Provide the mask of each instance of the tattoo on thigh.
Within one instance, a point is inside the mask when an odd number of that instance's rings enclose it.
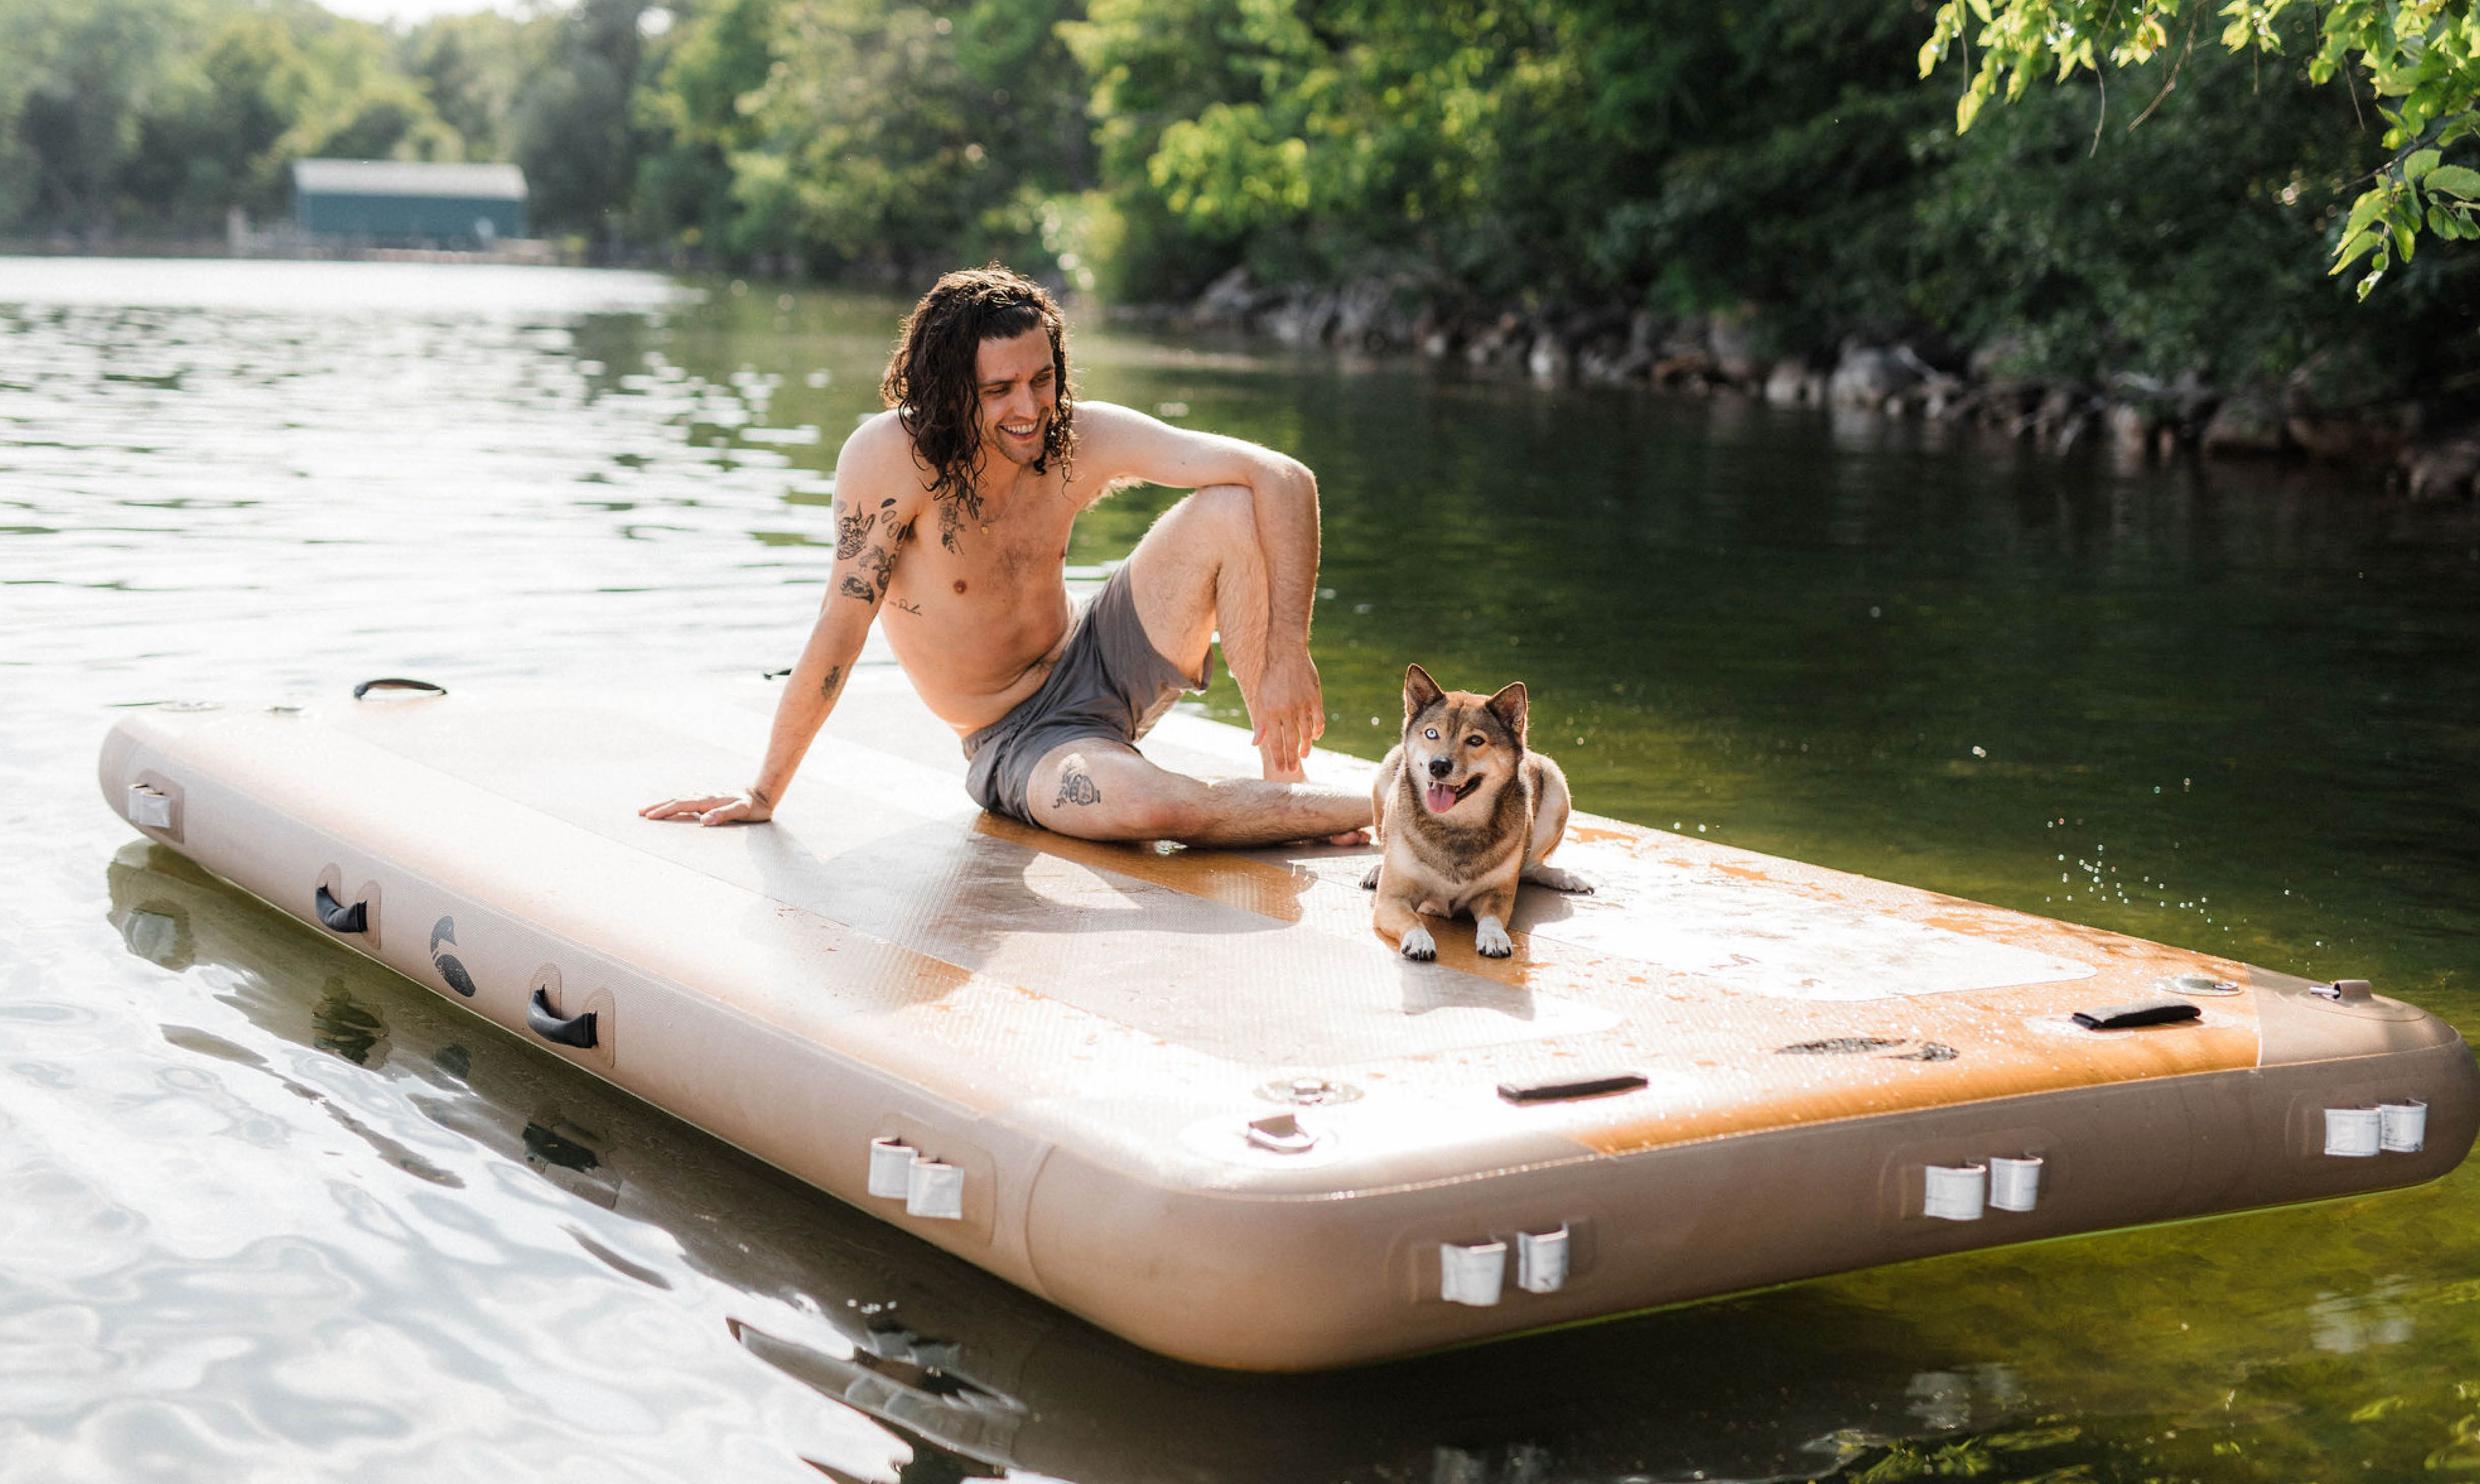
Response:
[[[851,560],[862,553],[865,538],[877,522],[875,513],[855,511],[844,514],[839,518],[836,560]]]
[[[838,691],[844,675],[844,666],[837,665],[832,667],[823,680],[820,690],[821,698],[827,700],[833,700]]]
[[[1093,805],[1099,802],[1101,797],[1098,787],[1089,775],[1072,767],[1064,771],[1058,795],[1054,802],[1054,807]]]

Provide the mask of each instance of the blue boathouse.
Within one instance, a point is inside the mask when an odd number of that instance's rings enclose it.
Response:
[[[521,169],[513,164],[306,159],[294,162],[295,225],[307,234],[379,242],[440,245],[481,244],[527,236],[527,186]]]

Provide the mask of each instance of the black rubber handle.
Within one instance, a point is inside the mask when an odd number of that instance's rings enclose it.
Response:
[[[347,904],[340,902],[323,883],[315,892],[315,909],[322,924],[331,930],[340,933],[360,933],[367,931],[367,904],[361,900]]]
[[[2072,1018],[2077,1025],[2095,1029],[2112,1029],[2184,1023],[2199,1020],[2202,1014],[2200,1008],[2188,1002],[2165,997],[2098,1009],[2075,1011]]]
[[[558,1016],[550,1004],[546,991],[538,987],[534,991],[527,1012],[528,1027],[535,1033],[550,1042],[583,1049],[596,1046],[596,1012],[589,1011],[565,1019]]]
[[[1579,1079],[1532,1084],[1503,1082],[1498,1086],[1499,1095],[1506,1101],[1519,1105],[1586,1099],[1634,1091],[1646,1087],[1649,1083],[1645,1075],[1622,1072]]]
[[[446,688],[425,681],[401,678],[380,678],[361,682],[354,687],[352,693],[354,700],[363,700],[373,690],[399,690],[422,691],[439,695],[448,694]]]

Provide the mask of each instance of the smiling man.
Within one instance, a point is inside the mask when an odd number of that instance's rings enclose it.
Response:
[[[1300,765],[1324,726],[1322,690],[1306,646],[1319,548],[1316,482],[1298,460],[1241,440],[1180,430],[1125,407],[1073,401],[1061,313],[1039,284],[995,266],[944,275],[908,317],[881,386],[887,410],[865,421],[842,447],[837,466],[837,550],[822,609],[779,705],[764,761],[745,791],[664,799],[640,814],[716,824],[768,820],[833,705],[884,606],[889,642],[925,704],[963,738],[969,794],[989,810],[1081,838],[1245,845],[1354,835],[1370,821],[1369,796],[1305,784]],[[1251,716],[1264,778],[1207,782],[1154,767],[1133,745],[1180,693],[1203,689],[1216,637]],[[1139,482],[1188,489],[1091,601],[1078,609],[1065,590],[1064,560],[1073,518],[1115,488]]]

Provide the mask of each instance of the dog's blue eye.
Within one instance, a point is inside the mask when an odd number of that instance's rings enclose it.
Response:
[[[1429,729],[1425,731],[1425,737],[1429,740],[1437,740],[1439,735],[1435,729]]]

